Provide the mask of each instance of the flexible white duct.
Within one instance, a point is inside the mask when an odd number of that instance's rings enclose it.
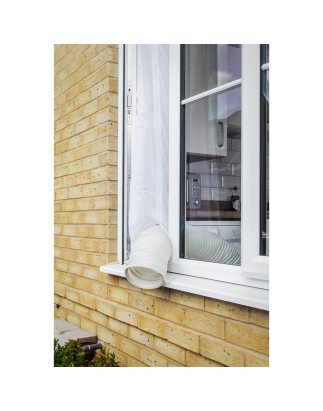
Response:
[[[127,280],[132,284],[140,288],[148,289],[152,289],[160,287],[164,284],[167,271],[167,266],[171,253],[171,243],[167,231],[159,225],[154,225],[147,228],[140,233],[132,244],[132,249],[129,261],[128,267],[125,272]]]
[[[216,233],[199,227],[190,226],[186,226],[185,233],[185,237],[186,257],[201,261],[205,261],[217,263],[237,265],[241,265],[241,257],[238,251],[229,243]]]

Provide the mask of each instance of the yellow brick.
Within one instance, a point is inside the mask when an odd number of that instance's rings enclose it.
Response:
[[[147,365],[151,367],[167,367],[167,359],[164,357],[158,354],[157,353],[146,348],[141,348],[140,353],[140,361]]]
[[[176,290],[170,290],[170,301],[197,309],[204,310],[204,297],[198,295],[180,291]]]
[[[189,351],[186,351],[186,365],[189,367],[224,367],[224,365],[220,363],[204,357],[202,356]]]
[[[97,334],[97,325],[91,321],[87,320],[83,318],[81,318],[81,328],[88,332],[92,334]]]
[[[92,229],[92,237],[95,238],[106,238],[107,236],[107,227],[105,226],[93,226]],[[99,216],[101,215],[99,213],[95,213]]]
[[[98,311],[110,317],[113,317],[114,315],[114,305],[109,302],[96,298],[96,306]]]
[[[69,195],[68,193],[68,189],[66,188],[62,189],[59,189],[55,191],[55,200],[58,200],[67,199]]]
[[[69,273],[78,275],[79,276],[83,276],[83,266],[79,264],[72,262],[74,263],[69,263]]]
[[[197,353],[199,352],[199,334],[195,333],[184,328],[179,327],[174,325],[166,324],[166,339],[171,342],[175,344]]]
[[[60,214],[55,214],[55,222],[58,223],[67,224],[69,221],[69,215],[67,213],[64,213]]]
[[[83,116],[87,117],[88,116],[92,114],[93,114],[99,110],[99,99],[95,100],[83,107]]]
[[[70,311],[73,311],[74,306],[73,302],[65,298],[61,298],[61,306],[66,309]]]
[[[81,325],[81,317],[70,312],[67,312],[66,320],[72,324],[76,325],[78,327],[82,326]]]
[[[75,50],[73,50],[70,52],[62,59],[55,65],[54,70],[54,74],[56,75],[61,71],[66,68],[69,64],[71,64],[74,59],[75,61]]]
[[[154,341],[154,336],[139,329],[131,326],[129,326],[129,338],[135,341],[152,349],[153,349]]]
[[[54,144],[56,144],[60,142],[61,140],[62,142],[62,132],[61,132],[54,134]],[[58,163],[57,165],[59,165]],[[56,164],[55,165],[56,167]]]
[[[62,163],[62,155],[60,154],[55,156],[54,157],[54,165],[55,167],[61,165]]]
[[[139,361],[136,360],[130,357],[128,357],[127,360],[127,367],[147,367],[147,366]]]
[[[63,204],[63,211],[75,211],[75,202],[74,200],[70,200],[68,201],[64,201]]]
[[[82,247],[83,242],[82,239],[70,238],[69,243],[69,247],[73,249],[82,250],[83,246]]]
[[[55,155],[62,153],[68,150],[68,142],[66,141],[63,142],[55,145]]]
[[[82,223],[83,213],[78,212],[74,212],[69,214],[69,222],[72,224],[78,224]],[[77,234],[77,236],[81,237],[81,236]]]
[[[68,69],[66,69],[62,71],[54,78],[54,86],[57,87],[59,85],[68,78]]]
[[[89,318],[89,308],[83,306],[78,304],[74,304],[74,312],[79,315],[86,318]]]
[[[57,270],[66,272],[68,271],[68,267],[69,263],[67,261],[59,260],[55,259],[54,264],[54,268]],[[65,294],[64,295],[65,297]]]
[[[118,94],[116,93],[107,93],[100,97],[100,109],[104,109],[104,108],[113,106],[114,107],[118,107]]]
[[[62,235],[63,229],[63,225],[60,225],[54,224],[54,234],[57,235]]]
[[[206,357],[225,365],[232,367],[244,367],[244,352],[241,350],[220,340],[215,339],[210,337],[201,337],[201,354]]]
[[[78,47],[76,49],[76,57],[77,57],[83,53],[90,47],[91,47],[91,45],[87,45],[81,44],[82,45],[78,45]]]
[[[75,132],[76,134],[81,133],[84,131],[89,129],[90,127],[91,129],[91,124],[90,117],[87,117],[75,124]]]
[[[78,70],[75,74],[76,81],[77,83],[79,82],[86,77],[91,73],[91,64],[89,63],[87,63]]]
[[[62,131],[62,139],[64,140],[71,137],[75,134],[75,130],[74,125],[72,125],[68,127]]]
[[[100,197],[98,198],[92,199],[92,209],[97,210],[101,209],[105,209],[107,208],[108,198],[106,197]]]
[[[63,256],[62,254],[62,259],[71,261],[75,261],[76,257],[76,252],[75,250],[63,249],[62,248]]]
[[[118,109],[114,107],[109,107],[107,108],[102,110],[98,113],[91,116],[91,126],[93,127],[106,122],[108,121],[113,122],[118,120]],[[58,131],[68,125],[63,125],[58,122],[57,125],[57,131]],[[97,97],[98,96],[93,94],[93,89],[91,89],[91,97],[92,99]],[[113,80],[111,79],[107,79],[109,80],[104,80],[106,81]],[[107,91],[106,89],[104,92]],[[96,85],[95,88],[97,87]]]
[[[74,188],[69,188],[69,197],[72,198],[77,198],[82,197],[83,193],[83,188],[81,187],[72,187]]]
[[[69,115],[68,119],[69,125],[75,124],[76,122],[80,121],[83,117],[83,113],[82,108],[81,108],[77,110],[73,112],[73,113]],[[75,148],[75,146],[73,147],[69,147],[71,148]]]
[[[88,279],[87,279],[76,277],[75,280],[75,288],[80,289],[84,291],[89,292],[91,291],[91,281]]]
[[[77,303],[81,302],[80,301],[80,293],[72,289],[66,288],[66,298]]]
[[[76,148],[81,146],[83,143],[83,139],[81,135],[80,135],[73,137],[68,140],[68,144],[69,150],[72,150]]]
[[[154,312],[154,300],[141,294],[129,293],[129,306],[145,312],[151,314],[155,313]]]
[[[229,318],[246,322],[248,322],[249,316],[249,311],[248,307],[236,304],[218,300],[206,297],[205,300],[205,310],[211,313],[216,314]]]
[[[113,353],[114,351],[116,361],[119,362],[119,367],[127,367],[127,357],[119,351],[118,351],[115,349],[113,349]]]
[[[75,176],[75,184],[77,185],[86,184],[91,182],[90,173],[91,172],[84,172],[86,173],[82,173]]]
[[[62,84],[62,92],[65,92],[71,88],[71,87],[75,85],[75,75],[73,75],[71,76],[65,80]]]
[[[118,215],[117,211],[112,210],[108,210],[106,211],[100,212],[100,224],[117,224],[118,220]]]
[[[117,287],[119,284],[119,277],[117,276],[112,275],[107,273],[101,272],[99,272],[99,281],[109,285],[112,285]]]
[[[269,313],[268,311],[252,308],[250,308],[251,313],[250,320],[251,323],[267,328],[269,328]]]
[[[60,108],[54,111],[54,121],[56,121],[62,117],[63,116],[62,113],[62,108]]]
[[[58,86],[54,88],[54,99],[55,99],[61,95],[62,93],[62,89],[61,85],[58,85]]]
[[[81,82],[79,83],[78,83],[72,88],[68,91],[68,101],[74,100],[76,96],[80,95],[83,91],[83,83]]]
[[[104,315],[96,311],[92,310],[90,310],[90,319],[96,323],[97,323],[105,327],[106,327],[107,323],[107,317]]]
[[[122,304],[128,304],[128,292],[127,292],[124,290],[117,288],[109,287],[108,290],[108,299]]]
[[[91,285],[91,293],[92,293],[98,296],[103,298],[107,298],[108,296],[108,287],[105,285],[100,283],[92,282]]]
[[[63,258],[63,249],[54,247],[54,258]]]
[[[62,203],[60,200],[59,202],[55,202],[54,205],[54,211],[57,212],[61,212],[62,210]],[[55,233],[56,235],[56,232]]]
[[[183,365],[177,362],[170,359],[168,361],[168,367],[185,367],[185,365]]]
[[[108,63],[101,68],[100,69],[100,79],[101,81],[106,78],[109,77],[118,77],[118,68],[119,70],[118,64],[112,63]]]
[[[99,133],[100,139],[104,137],[109,136],[109,142],[110,146],[109,150],[117,150],[118,144],[118,138],[114,138],[118,136],[118,123],[116,122],[109,122],[104,124],[100,125],[99,129]]]
[[[90,197],[99,195],[99,184],[90,184],[92,185],[84,186],[83,191],[83,193],[84,197]]]
[[[83,57],[82,55],[77,58],[77,59],[73,61],[69,67],[69,75],[73,74],[73,73],[81,67],[83,63]]]
[[[139,345],[124,337],[118,335],[117,338],[117,348],[123,352],[138,360],[139,360]]]
[[[74,100],[70,102],[63,106],[61,110],[62,110],[62,116],[65,116],[69,114],[73,111],[74,111],[75,107],[75,102]]]
[[[65,128],[69,125],[68,120],[68,118],[63,118],[65,119],[57,120],[59,121],[55,122],[54,131],[57,132]],[[56,145],[55,147],[55,154],[61,153],[63,151],[56,151]],[[62,150],[65,151],[67,150]]]
[[[173,304],[169,302],[159,300],[155,300],[155,315],[162,318],[175,322],[179,324],[184,325],[185,323],[185,313],[186,309],[175,304]]]
[[[80,293],[80,304],[87,307],[94,309],[95,309],[96,305],[96,301],[95,297],[92,296],[88,294],[84,293]]]
[[[91,101],[91,93],[90,91],[86,91],[80,95],[75,99],[75,109],[77,109],[83,106],[89,102]]]
[[[100,79],[99,76],[99,71],[98,71],[94,73],[93,73],[85,78],[83,81],[83,90],[86,90],[91,87],[98,83]]]
[[[76,210],[90,210],[91,208],[91,199],[85,199],[81,198],[83,199],[76,200]]]
[[[87,63],[90,60],[96,56],[99,52],[100,46],[97,44],[93,45],[91,45],[91,47],[85,51],[84,50],[83,57],[83,64]]]
[[[69,49],[68,45],[64,45],[64,46],[60,48],[56,54],[57,54],[57,62],[59,61],[68,54],[69,50]]]
[[[115,151],[110,151],[100,155],[100,167],[108,165],[115,166],[118,164],[118,153]],[[114,177],[113,180],[117,180],[118,174],[117,176],[117,171],[116,171],[113,176]]]
[[[107,182],[101,182],[100,185],[100,195],[113,194],[117,194],[118,192],[118,183],[113,181],[109,181]]]
[[[108,328],[113,331],[117,332],[117,333],[125,336],[125,338],[128,334],[128,325],[115,319],[110,317],[109,319],[108,317]]]
[[[195,330],[201,331],[201,332],[212,335],[212,336],[224,339],[224,331],[225,321],[213,316],[213,315],[187,309],[186,312],[186,326]]]
[[[124,288],[130,290],[141,292],[141,289],[133,285],[124,277],[118,277],[119,281],[119,287]]]
[[[69,174],[72,174],[77,173],[82,171],[82,160],[79,160],[72,163],[68,166],[69,172]]]
[[[65,104],[69,101],[68,97],[68,93],[64,93],[66,94],[63,94],[56,99],[54,104],[54,108],[56,109]]]
[[[63,177],[62,179],[62,183],[63,187],[70,187],[75,185],[75,177],[73,176],[66,176],[68,177]]]
[[[184,365],[185,365],[185,349],[182,348],[176,345],[164,340],[157,337],[155,339],[155,343],[154,347],[156,351]]]
[[[99,224],[100,218],[99,212],[85,212],[83,215],[83,222],[86,224]]]
[[[76,259],[75,261],[79,263],[84,264],[91,265],[91,254],[86,252],[80,251],[76,251]]]
[[[67,174],[68,174],[68,167],[66,166],[60,166],[62,167],[57,167],[55,171],[56,171],[56,175],[57,177],[61,177]]]
[[[117,167],[111,166],[106,166],[108,167],[104,167],[97,169],[91,171],[91,182],[105,181],[108,180],[117,180]]]
[[[89,226],[76,226],[76,236],[81,237],[86,237],[84,238],[91,237],[91,227]]]
[[[98,339],[102,340],[107,343],[114,347],[116,347],[116,334],[113,332],[104,327],[100,326],[97,326],[97,333]]]
[[[71,275],[66,273],[62,273],[61,278],[61,282],[66,285],[72,287],[74,287],[75,279],[75,277]]]
[[[54,294],[54,304],[60,304],[61,298],[62,297],[58,297],[60,296]]]
[[[269,354],[269,332],[267,331],[256,328],[253,326],[245,326],[241,324],[227,322],[226,327],[226,340],[235,344],[246,347],[264,354]]]
[[[75,225],[64,225],[63,227],[62,234],[65,235],[74,236],[75,234]]]
[[[66,287],[63,285],[55,282],[54,285],[54,293],[60,296],[65,297],[65,295]]]
[[[161,287],[157,289],[148,290],[144,290],[143,288],[142,292],[145,294],[147,294],[155,297],[164,299],[169,300],[169,289],[164,287]]]
[[[150,333],[158,336],[162,338],[165,338],[165,329],[166,325],[165,321],[161,320],[149,315],[143,314],[138,314],[138,328],[139,328]]]
[[[61,283],[62,281],[61,282],[61,277],[62,273],[56,270],[54,270],[54,281],[57,282]]]
[[[90,145],[86,145],[86,146],[81,147],[76,150],[75,153],[75,157],[78,161],[81,158],[88,157],[91,153],[91,147]]]
[[[108,199],[107,208],[109,209],[113,209],[117,210],[118,206],[118,201],[117,197],[113,196],[109,196]]]
[[[94,267],[84,267],[84,269],[83,274],[85,278],[89,278],[94,280],[98,280],[99,276],[99,272],[98,268]],[[92,241],[90,240],[84,240],[84,244],[87,241]]]
[[[83,138],[84,145],[92,142],[98,140],[99,136],[99,128],[95,128],[90,130],[82,134]]]
[[[92,72],[103,66],[103,65],[109,61],[114,61],[118,62],[118,50],[112,49],[106,49],[106,50],[102,52],[91,61],[91,70]]]
[[[256,355],[252,353],[248,353],[247,351],[246,356],[246,367],[269,367],[269,358],[264,356]]]
[[[59,247],[63,247],[68,248],[69,240],[68,238],[64,237],[55,237],[55,241],[54,242],[55,246]]]
[[[131,324],[132,325],[137,326],[138,322],[138,316],[136,312],[134,312],[128,308],[115,307],[115,318],[125,323]]]
[[[66,319],[66,315],[67,313],[65,309],[61,307],[59,308],[58,309],[55,305],[54,307],[54,313],[58,318],[62,318]]]

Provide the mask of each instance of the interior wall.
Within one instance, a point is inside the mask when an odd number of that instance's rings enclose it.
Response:
[[[114,352],[121,366],[200,366],[222,367],[227,366],[269,366],[269,312],[165,288],[154,290],[142,290],[131,285],[126,279],[100,272],[98,267],[117,260],[117,189],[118,45],[111,44],[101,45],[54,45],[54,147],[55,159],[54,180],[55,200],[54,204],[55,240],[54,267],[54,319],[63,318],[87,331],[97,334],[99,342]]]

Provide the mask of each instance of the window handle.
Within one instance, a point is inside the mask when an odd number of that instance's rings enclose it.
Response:
[[[218,147],[223,147],[224,141],[224,131],[223,122],[218,122]]]
[[[186,205],[188,205],[188,177],[186,177]]]

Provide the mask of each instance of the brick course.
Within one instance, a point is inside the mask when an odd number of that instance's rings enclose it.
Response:
[[[55,255],[54,262],[54,318],[62,318],[90,332],[96,332],[99,342],[115,353],[120,366],[137,367],[153,366],[174,367],[213,367],[236,366],[260,367],[269,365],[269,312],[162,287],[155,290],[143,290],[130,284],[126,279],[100,272],[98,267],[117,260],[117,217],[118,83],[118,45],[112,44],[101,45],[54,45],[54,235]]]

